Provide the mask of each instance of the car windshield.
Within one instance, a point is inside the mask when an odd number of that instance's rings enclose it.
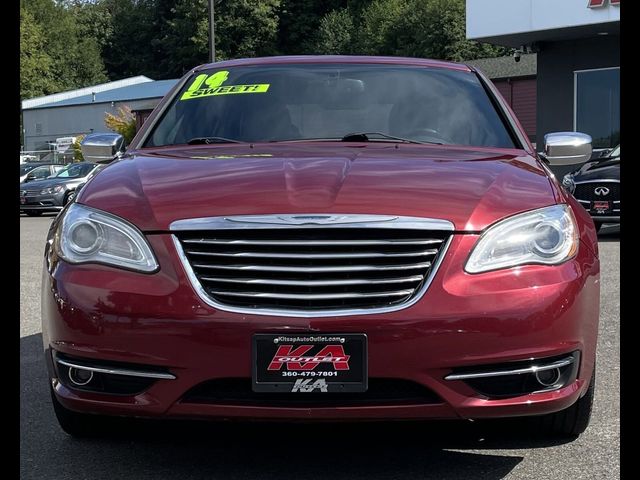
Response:
[[[58,173],[55,178],[80,178],[85,176],[96,166],[92,164],[71,164],[66,168]]]
[[[28,173],[31,175],[35,175],[33,176],[44,178],[47,176],[49,176],[51,171],[49,166],[41,166],[35,168]]]
[[[619,145],[613,149],[613,151],[608,155],[612,158],[619,157],[620,155],[620,145]]]
[[[475,73],[453,69],[373,64],[293,64],[232,67],[199,71],[186,81],[148,137],[144,147],[178,144],[244,142],[265,142],[305,140],[386,141],[403,141],[512,148],[515,142]]]
[[[20,165],[20,176],[27,174],[29,172],[38,166],[39,165],[35,165],[23,164],[24,165]]]

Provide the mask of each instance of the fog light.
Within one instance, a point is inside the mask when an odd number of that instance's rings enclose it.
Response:
[[[81,386],[87,385],[93,378],[93,373],[92,371],[74,368],[70,368],[68,371],[68,378],[74,385]]]
[[[542,386],[547,387],[551,387],[557,384],[560,379],[561,375],[560,369],[554,369],[538,371],[535,373],[536,379]]]

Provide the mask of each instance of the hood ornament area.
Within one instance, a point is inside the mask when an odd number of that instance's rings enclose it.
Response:
[[[313,213],[301,214],[274,214],[225,216],[183,219],[174,221],[170,225],[170,231],[191,231],[237,229],[295,228],[300,227],[314,228],[318,227],[363,228],[402,228],[422,230],[449,231],[454,231],[454,226],[452,222],[443,219],[367,214],[329,214]]]
[[[226,217],[227,221],[235,222],[286,225],[326,225],[347,224],[360,223],[383,222],[396,220],[398,216],[360,215],[342,215],[320,214],[297,214],[293,215],[271,215],[249,216]]]

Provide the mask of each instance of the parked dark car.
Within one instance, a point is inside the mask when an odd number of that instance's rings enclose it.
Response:
[[[200,66],[187,73],[155,109],[122,156],[84,186],[76,198],[53,220],[45,246],[42,296],[43,343],[54,409],[63,429],[73,435],[97,434],[110,416],[161,418],[239,418],[287,420],[473,419],[532,416],[531,423],[551,435],[576,436],[588,426],[593,401],[600,290],[597,234],[590,216],[548,171],[498,90],[484,75],[468,65],[415,58],[328,56],[297,56],[233,60]],[[591,155],[591,136],[572,132],[545,135],[545,158],[552,164],[586,161]],[[117,143],[104,140],[81,146],[99,159],[117,156]]]
[[[47,179],[47,178],[55,175],[67,167],[66,165],[58,164],[44,164],[36,167],[32,169],[26,174],[21,177],[20,184],[29,183],[35,181]]]
[[[598,230],[606,223],[619,223],[621,207],[620,186],[620,144],[605,156],[587,162],[574,171],[564,176],[562,184],[591,215]]]
[[[65,169],[57,173],[55,177],[27,183],[21,185],[20,194],[20,211],[30,216],[39,216],[44,212],[59,211],[74,198],[77,186],[86,182],[98,173],[105,166],[89,162],[81,162],[68,165]]]

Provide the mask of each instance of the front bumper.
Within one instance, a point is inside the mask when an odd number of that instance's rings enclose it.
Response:
[[[56,258],[54,252],[47,252],[42,295],[43,340],[54,391],[62,404],[73,410],[106,414],[158,417],[278,418],[282,419],[467,418],[504,417],[550,413],[570,406],[585,392],[594,367],[599,308],[599,261],[583,243],[576,258],[556,267],[529,266],[477,275],[464,274],[463,265],[478,236],[456,235],[441,266],[424,297],[412,307],[392,313],[347,317],[299,318],[236,314],[213,309],[198,298],[186,277],[168,234],[148,237],[161,266],[159,273],[144,275],[97,265],[71,266]],[[195,386],[214,379],[251,378],[251,342],[253,333],[367,333],[369,378],[407,380],[423,385],[441,400],[430,404],[302,407],[219,403],[196,403],[183,401],[184,394]],[[454,369],[570,354],[575,351],[581,352],[577,379],[561,389],[506,398],[487,398],[462,381],[444,380]],[[50,350],[71,356],[107,361],[163,367],[176,376],[176,380],[159,380],[139,395],[122,396],[85,392],[69,388],[57,380]]]
[[[65,191],[57,194],[33,195],[20,197],[20,210],[23,211],[31,210],[48,211],[59,211],[63,209],[64,205],[64,199]]]
[[[591,216],[595,224],[610,223],[620,223],[620,217],[618,214],[617,216],[613,215],[593,215]]]

